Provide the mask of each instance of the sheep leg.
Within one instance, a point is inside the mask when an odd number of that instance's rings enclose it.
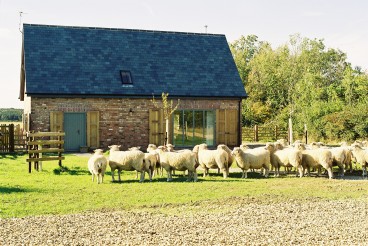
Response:
[[[204,166],[203,177],[207,177],[206,176],[208,173],[208,169],[209,168],[205,167]]]
[[[118,170],[118,181],[121,182],[121,170]]]
[[[154,167],[150,167],[148,171],[149,177],[150,182],[152,182],[153,172]]]
[[[188,182],[191,181],[192,175],[193,177],[193,172],[188,170],[188,175],[187,180]]]
[[[301,177],[299,178],[303,177],[304,171],[302,167],[303,166],[298,166],[299,177]]]
[[[112,180],[113,183],[115,180],[114,175],[114,171],[116,170],[111,170]]]
[[[244,179],[245,177],[245,171],[246,170],[242,169],[242,177],[240,178]]]
[[[280,168],[279,164],[278,166],[273,167],[275,166],[272,166],[270,167],[275,169],[274,176],[275,177],[279,177]]]
[[[223,174],[223,178],[227,178],[228,177],[228,173],[226,169],[227,168],[223,168],[222,170]]]
[[[246,179],[247,178],[247,174],[248,170],[243,170],[243,178]]]
[[[197,182],[198,180],[198,178],[196,170],[194,170],[193,174],[193,178],[194,182]]]
[[[339,166],[338,164],[339,169],[339,173],[340,177],[344,177],[345,169],[344,171],[344,166],[341,162]]]
[[[331,169],[331,167],[328,167],[327,170],[329,178],[330,179],[334,178],[333,177],[332,167]]]
[[[172,181],[172,176],[171,169],[165,171],[167,171],[167,182]]]
[[[269,174],[269,169],[268,165],[264,165],[263,168],[264,166],[264,176],[267,178]]]
[[[362,165],[362,175],[363,177],[367,176],[367,174],[366,165]]]
[[[139,180],[140,183],[144,182],[145,175],[145,171],[141,171],[140,174],[140,182]]]
[[[94,182],[94,173],[92,173],[92,182]]]

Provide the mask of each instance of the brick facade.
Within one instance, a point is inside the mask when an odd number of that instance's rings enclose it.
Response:
[[[100,147],[106,149],[108,145],[116,144],[120,144],[124,150],[132,146],[142,146],[144,149],[149,143],[149,109],[155,109],[150,99],[135,99],[91,98],[38,98],[32,97],[30,103],[30,130],[39,131],[50,131],[50,112],[54,111],[71,112],[77,112],[100,111],[100,116],[99,125]],[[239,105],[239,100],[217,100],[181,99],[178,109],[202,109],[206,110],[225,109],[238,109]],[[131,108],[133,112],[130,113]]]

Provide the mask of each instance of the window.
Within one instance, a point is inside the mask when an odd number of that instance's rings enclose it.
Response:
[[[124,70],[120,70],[120,72],[122,84],[133,84],[130,71]]]
[[[205,143],[209,146],[215,145],[215,111],[197,110],[179,110],[174,112],[173,117],[173,142],[175,146],[193,146],[198,144]]]

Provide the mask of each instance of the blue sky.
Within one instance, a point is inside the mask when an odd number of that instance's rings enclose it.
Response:
[[[196,0],[177,1],[173,0],[106,0],[102,1],[72,0],[53,1],[35,0],[0,0],[0,108],[9,107],[23,108],[23,103],[18,100],[21,47],[21,34],[19,30],[19,11],[25,12],[22,19],[24,23],[59,25],[107,27],[192,32],[205,32],[205,25],[208,25],[208,32],[224,34],[230,42],[243,35],[256,34],[260,40],[269,41],[274,48],[289,41],[289,36],[298,33],[303,37],[323,39],[327,47],[339,49],[347,54],[349,62],[366,70],[368,69],[368,13],[368,1],[362,0],[268,0],[246,0],[242,1],[228,0],[224,1]]]

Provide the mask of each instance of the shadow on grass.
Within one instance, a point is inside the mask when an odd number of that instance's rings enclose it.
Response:
[[[222,174],[211,173],[209,176],[203,177],[203,173],[198,173],[198,182],[221,182],[225,183],[234,182],[245,182],[258,179],[267,179],[259,173],[248,173],[247,179],[241,179],[242,173],[230,173],[228,178],[224,179]],[[150,182],[147,174],[145,177],[144,183],[157,183],[155,182],[162,183],[189,183],[194,182],[193,179],[191,181],[187,181],[187,176],[182,175],[180,174],[172,175],[172,181],[167,181],[167,175],[165,174],[161,177],[153,177],[153,180]],[[110,183],[116,184],[131,183],[139,183],[139,178],[136,179],[131,177],[127,178],[122,175],[122,181],[117,181],[117,175],[115,175],[115,181],[111,181],[111,175],[107,175],[108,173],[107,171],[105,174],[105,181],[107,176]]]
[[[59,167],[53,170],[53,173],[56,175],[66,174],[69,175],[88,175],[90,174],[89,171],[85,170],[86,169],[82,169],[79,167],[75,167],[71,169],[65,166],[61,167]]]
[[[4,194],[19,193],[32,192],[35,190],[28,189],[17,187],[6,187],[0,186],[0,193]]]
[[[19,155],[15,153],[16,154],[12,154],[6,153],[8,154],[0,154],[0,159],[10,159],[15,160],[21,155]]]

